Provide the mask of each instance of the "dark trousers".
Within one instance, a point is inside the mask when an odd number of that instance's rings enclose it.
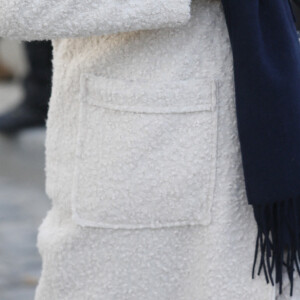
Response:
[[[296,25],[298,30],[300,30],[300,0],[295,0],[291,1],[291,2],[293,9],[294,15],[296,19]]]
[[[25,42],[25,50],[28,57],[29,64],[30,68],[29,72],[24,80],[24,86],[25,94],[24,105],[30,106],[32,109],[36,110],[45,115],[47,114],[48,106],[49,99],[51,94],[52,64],[52,46],[50,41],[36,41],[32,42]]]

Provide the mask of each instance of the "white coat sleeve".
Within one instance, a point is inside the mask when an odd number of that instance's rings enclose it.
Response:
[[[190,4],[191,0],[0,0],[0,37],[4,37],[25,40],[32,40],[51,39],[63,37],[82,37],[96,35],[102,35],[120,32],[164,28],[179,26],[187,22],[190,17]]]

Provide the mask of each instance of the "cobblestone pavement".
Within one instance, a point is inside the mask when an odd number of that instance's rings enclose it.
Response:
[[[5,137],[0,135],[0,300],[32,300],[41,269],[41,261],[36,246],[37,229],[50,206],[50,202],[44,192],[44,130],[39,129],[37,130],[30,130],[12,138]],[[4,111],[9,106],[17,102],[16,100],[21,97],[21,91],[16,83],[7,85],[0,85],[0,112]]]

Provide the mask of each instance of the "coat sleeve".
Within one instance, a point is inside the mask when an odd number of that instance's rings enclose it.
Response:
[[[190,17],[190,4],[191,0],[0,0],[0,37],[5,37],[24,40],[32,40],[51,39],[63,37],[82,37],[94,35],[102,35],[120,32],[153,29],[178,26],[187,22]]]

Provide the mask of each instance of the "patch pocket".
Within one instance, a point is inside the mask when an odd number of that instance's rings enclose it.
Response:
[[[217,107],[216,103],[217,81],[208,79],[196,80],[144,81],[119,80],[87,74],[81,76],[81,87],[78,140],[72,199],[72,210],[74,222],[82,226],[109,228],[156,228],[186,225],[208,225],[211,221],[211,212],[215,182],[217,127]]]

